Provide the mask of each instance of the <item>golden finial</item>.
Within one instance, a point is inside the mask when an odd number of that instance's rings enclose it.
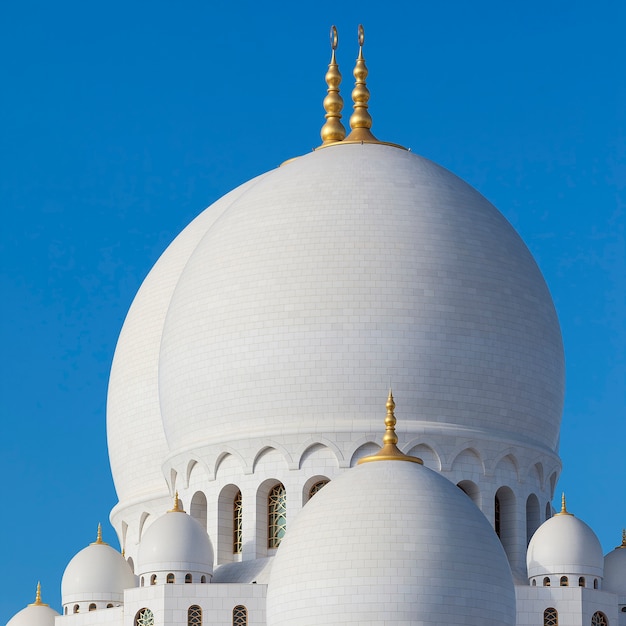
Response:
[[[564,491],[562,494],[561,503],[561,510],[560,512],[555,514],[556,515],[573,515],[567,511],[566,506],[566,499]]]
[[[180,503],[178,492],[178,491],[175,492],[174,503],[174,507],[170,510],[167,512],[180,512],[184,513],[185,512]]]
[[[30,606],[49,606],[49,605],[42,602],[41,595],[41,585],[38,581],[37,585],[35,602],[29,605]]]
[[[348,141],[376,142],[378,141],[373,135],[370,130],[372,125],[372,118],[368,111],[368,102],[370,97],[370,93],[366,85],[366,80],[368,72],[363,55],[364,33],[363,25],[359,25],[358,30],[359,52],[353,74],[355,81],[355,86],[352,92],[353,105],[354,111],[350,118],[350,125],[351,131],[347,138]]]
[[[622,541],[621,545],[617,546],[617,548],[626,548],[626,529],[623,529],[622,532]]]
[[[109,545],[103,541],[102,538],[102,528],[100,523],[99,522],[97,529],[97,536],[96,541],[91,544],[92,545]]]
[[[389,461],[393,460],[406,461],[423,464],[423,461],[417,457],[409,456],[404,454],[397,448],[398,438],[395,431],[396,420],[394,411],[396,405],[390,388],[386,406],[387,412],[385,420],[386,431],[383,437],[383,446],[376,454],[359,459],[357,464],[376,461]]]
[[[336,50],[338,43],[338,35],[336,27],[333,25],[330,32],[331,52],[331,58],[325,78],[328,88],[327,95],[324,99],[323,104],[326,113],[325,117],[326,121],[321,130],[322,145],[342,141],[346,135],[346,129],[340,121],[342,116],[343,100],[339,93],[339,87],[342,77],[336,62]]]

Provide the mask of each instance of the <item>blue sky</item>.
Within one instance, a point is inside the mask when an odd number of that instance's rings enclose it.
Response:
[[[338,24],[344,99],[350,99],[358,22],[364,23],[373,131],[380,139],[400,143],[454,171],[488,197],[514,225],[536,257],[551,290],[561,322],[567,361],[567,391],[561,439],[564,469],[557,490],[567,492],[569,509],[595,528],[606,552],[619,543],[626,520],[626,458],[623,434],[626,402],[626,249],[624,228],[626,197],[626,78],[623,34],[626,29],[626,9],[622,1],[438,2],[231,3],[221,2],[45,2],[28,1],[0,4],[0,114],[2,121],[0,267],[2,369],[0,379],[0,475],[4,476],[0,545],[6,574],[0,599],[0,624],[33,600],[37,581],[42,581],[44,599],[60,610],[60,578],[69,558],[95,538],[97,523],[103,522],[105,540],[118,545],[107,517],[116,500],[108,463],[105,432],[106,385],[116,339],[136,289],[166,246],[203,208],[235,186],[319,144],[330,24]]]

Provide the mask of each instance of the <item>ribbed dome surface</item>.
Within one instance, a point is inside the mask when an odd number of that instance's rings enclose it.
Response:
[[[515,622],[515,595],[511,573],[503,548],[485,517],[462,491],[440,475],[420,465],[404,461],[378,461],[357,466],[330,483],[307,503],[290,528],[277,552],[271,571],[267,600],[267,626],[308,625],[322,626],[375,624],[432,626],[460,624],[467,626],[513,626]]]
[[[214,555],[213,548],[208,534],[198,521],[181,511],[174,511],[166,514],[157,519],[147,530],[139,546],[138,561],[138,571],[140,576],[152,572],[193,572],[212,575]]]
[[[570,514],[557,514],[542,524],[532,537],[527,550],[528,577],[548,575],[589,575],[603,577],[604,559],[600,542],[591,528],[581,520]]]
[[[136,586],[135,576],[122,554],[105,543],[95,543],[88,546],[75,555],[67,566],[63,575],[61,587],[62,605],[84,602],[113,601],[123,602],[123,590]]]
[[[429,424],[454,426],[465,432],[479,431],[556,451],[563,397],[564,364],[559,326],[547,287],[526,246],[501,214],[475,190],[448,171],[417,155],[385,145],[336,145],[307,155],[246,184],[208,209],[183,232],[152,271],[131,310],[118,344],[109,392],[108,429],[111,463],[119,499],[143,496],[163,484],[159,468],[166,454],[222,441],[277,434],[355,431],[372,432],[378,425],[376,406],[390,379],[405,405],[403,429],[420,433]]]

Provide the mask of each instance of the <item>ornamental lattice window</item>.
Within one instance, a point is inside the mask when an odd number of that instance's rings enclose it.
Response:
[[[243,519],[242,496],[241,491],[238,491],[233,502],[233,554],[240,554],[242,551],[243,523]]]
[[[138,611],[135,618],[135,626],[154,626],[154,616],[151,610],[147,608],[143,608]]]
[[[279,483],[270,490],[268,497],[268,549],[278,548],[283,537],[286,531],[286,493],[284,485]]]
[[[324,479],[314,483],[309,490],[309,495],[308,493],[309,499],[310,499],[322,489],[329,481],[328,479]]]
[[[242,605],[237,605],[239,606],[234,607],[233,612],[232,626],[247,626],[248,622],[247,617],[247,611],[246,607]]]
[[[202,610],[200,606],[196,605],[193,605],[188,608],[187,623],[188,626],[202,626]]]
[[[608,621],[606,617],[603,613],[599,612],[597,612],[593,614],[591,622],[591,626],[608,626]]]
[[[543,622],[544,626],[558,626],[558,611],[554,608],[547,608],[544,612],[544,618]]]

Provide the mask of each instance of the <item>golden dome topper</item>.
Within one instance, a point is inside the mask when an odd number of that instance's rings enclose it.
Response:
[[[368,103],[370,96],[366,83],[368,72],[363,55],[364,35],[363,25],[359,24],[358,31],[359,52],[353,72],[355,80],[355,86],[352,92],[353,106],[354,111],[350,118],[350,124],[351,132],[346,139],[349,141],[378,142],[371,132],[372,122],[372,118],[368,110]]]
[[[174,507],[168,511],[168,513],[175,512],[180,512],[185,513],[185,512],[180,503],[178,492],[178,491],[175,492],[174,503]]]
[[[622,541],[621,545],[617,546],[617,548],[626,548],[626,529],[623,529],[622,532]]]
[[[91,544],[92,545],[108,545],[107,543],[103,541],[102,536],[102,527],[100,523],[99,522],[97,529],[97,536],[96,541]]]
[[[346,135],[346,130],[340,120],[342,116],[341,112],[343,108],[343,100],[339,92],[339,87],[342,77],[336,62],[336,50],[338,43],[338,35],[337,28],[333,25],[330,32],[331,54],[331,58],[325,78],[328,88],[326,97],[324,98],[323,105],[326,112],[326,122],[323,126],[320,133],[324,145],[335,142],[342,141]]]
[[[50,605],[47,604],[42,602],[41,593],[41,585],[39,581],[37,584],[35,602],[28,605],[31,606],[42,606],[46,607]]]
[[[385,420],[386,431],[383,437],[383,446],[376,454],[359,459],[357,464],[378,461],[406,461],[416,463],[423,465],[423,461],[420,458],[403,454],[397,447],[398,439],[397,435],[395,431],[395,426],[397,421],[394,414],[395,404],[391,389],[390,389],[386,405],[387,412]]]
[[[555,514],[556,515],[571,515],[569,516],[573,515],[567,511],[566,506],[566,501],[565,494],[563,491],[561,500],[562,506],[562,507],[560,512]]]

